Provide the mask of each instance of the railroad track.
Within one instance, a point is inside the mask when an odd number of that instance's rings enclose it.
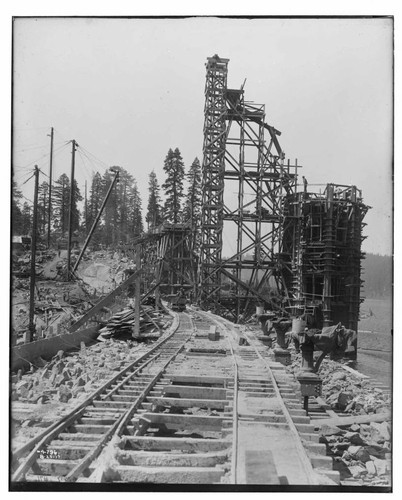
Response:
[[[150,366],[159,366],[161,370],[171,361],[186,341],[179,342],[176,336],[180,321],[176,316],[170,331],[146,353],[125,368],[103,385],[75,409],[13,454],[13,462],[16,469],[12,476],[12,481],[50,482],[55,481],[75,481],[86,474],[88,467],[100,453],[107,442],[112,438],[119,426],[141,400],[146,392],[158,378],[142,372]],[[189,318],[186,326],[190,326]]]
[[[274,361],[271,350],[257,340],[238,330],[236,337],[230,336],[233,356],[236,367],[237,381],[237,394],[234,412],[238,420],[234,422],[233,453],[235,465],[232,469],[232,482],[239,484],[294,485],[310,485],[337,484],[339,480],[339,473],[332,470],[332,459],[326,456],[326,446],[319,442],[319,436],[310,423],[310,419],[303,408],[299,385],[286,371],[283,365]],[[215,316],[216,323],[223,329],[233,329],[233,324]],[[241,336],[246,342],[238,342]]]
[[[339,476],[332,469],[332,460],[325,456],[325,449],[303,409],[297,383],[292,380],[282,365],[273,361],[267,348],[247,337],[247,345],[239,345],[234,325],[208,312],[178,313],[174,331],[153,347],[150,351],[109,381],[80,406],[16,454],[17,465],[11,481],[151,483],[251,484],[306,485],[335,484]]]

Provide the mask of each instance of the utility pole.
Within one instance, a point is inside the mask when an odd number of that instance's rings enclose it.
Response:
[[[135,305],[134,303],[135,311],[135,318],[134,333],[133,337],[138,338],[140,331],[140,305],[141,295],[140,297],[141,289],[141,275],[139,274],[136,280],[135,285]],[[141,246],[137,244],[136,249],[136,272],[138,272],[141,266]]]
[[[51,200],[52,190],[52,175],[53,153],[53,148],[54,130],[52,126],[51,128],[51,132],[50,136],[51,140],[50,145],[50,154],[49,175],[49,188],[48,221],[48,227],[47,244],[48,250],[50,247],[50,243],[51,221],[51,206],[52,198]]]
[[[39,170],[36,164],[34,173],[35,179],[34,197],[33,220],[33,224],[31,244],[31,260],[30,283],[30,298],[29,321],[29,342],[33,341],[35,331],[34,316],[34,305],[35,283],[35,272],[36,264],[35,266],[36,248],[37,222],[38,188],[39,190]]]
[[[72,237],[73,223],[74,191],[74,183],[75,161],[75,152],[78,145],[75,140],[72,140],[72,158],[71,165],[70,188],[69,213],[68,241],[67,258],[67,281],[70,281],[71,277],[71,249]]]

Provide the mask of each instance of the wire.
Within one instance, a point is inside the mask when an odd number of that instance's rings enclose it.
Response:
[[[109,169],[109,165],[104,162],[98,158],[90,152],[81,146],[80,147],[81,151],[86,155],[89,160],[91,159],[90,157],[94,158],[93,159],[92,161],[99,163],[104,169]]]
[[[27,180],[26,179],[22,185],[26,184],[35,174],[35,173],[36,172],[32,173],[32,174]]]
[[[28,198],[24,195],[22,195],[23,198],[28,201],[29,201],[33,206],[34,202]]]
[[[49,152],[30,162],[24,166],[20,166],[19,168],[24,168],[28,167],[33,164],[48,156],[50,156],[50,152]],[[57,149],[53,152],[54,155],[58,153],[64,148],[66,147],[69,141],[68,142],[64,144]]]
[[[92,178],[92,174],[88,167],[86,163],[89,160],[81,153],[80,148],[76,151],[78,152],[81,159],[82,165],[87,175],[86,178],[87,180],[91,180]]]
[[[17,176],[13,175],[12,178],[13,181],[17,184],[19,184],[23,178],[24,178],[28,175],[31,174],[32,170],[33,169],[29,169],[29,171],[26,171]]]
[[[41,149],[50,147],[46,144],[45,145],[29,147],[23,148],[25,149],[16,150],[15,152],[19,153],[28,151],[36,149]],[[57,142],[59,143],[54,143],[54,146],[62,144],[62,142]]]
[[[17,130],[21,131],[25,131],[40,130],[49,129],[49,127],[26,127],[28,128],[22,127],[13,127],[13,131],[17,131]]]

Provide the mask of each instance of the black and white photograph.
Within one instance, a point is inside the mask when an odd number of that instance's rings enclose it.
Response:
[[[14,15],[11,19],[11,135],[10,196],[9,377],[9,491],[212,492],[393,492],[393,396],[394,16],[384,15],[325,16],[213,15],[96,16]]]

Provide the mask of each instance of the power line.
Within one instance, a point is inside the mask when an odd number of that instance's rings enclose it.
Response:
[[[34,163],[39,162],[40,160],[45,158],[51,154],[49,152],[45,154],[41,156],[41,157],[30,162],[24,166],[18,168],[23,168],[28,167]],[[67,146],[68,142],[66,143],[65,143],[53,152],[56,154],[60,152],[61,150]]]
[[[82,153],[79,148],[77,151],[81,160],[82,163],[81,163],[87,175],[85,178],[88,180],[91,180],[92,176],[92,174],[89,169],[89,168],[86,163],[88,161],[89,161]]]
[[[81,150],[88,156],[88,155],[92,157],[93,159],[93,161],[97,162],[101,165],[102,165],[104,169],[109,169],[109,165],[104,162],[98,158],[90,152],[81,146],[80,145]],[[89,157],[88,159],[90,159]]]
[[[22,195],[23,198],[28,201],[32,204],[33,204],[33,201],[29,199],[24,195]]]
[[[23,149],[17,150],[14,152],[19,153],[24,152],[36,149],[43,149],[48,147],[48,145],[43,145],[39,146],[27,147]],[[63,143],[64,141],[63,142],[59,142],[54,145],[59,145]]]

